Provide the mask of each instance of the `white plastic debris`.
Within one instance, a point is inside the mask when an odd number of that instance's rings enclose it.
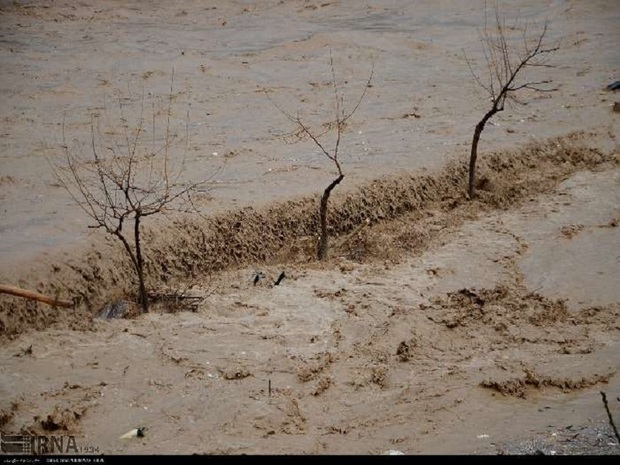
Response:
[[[387,450],[381,455],[405,455],[403,452],[396,450]]]
[[[481,439],[487,438],[491,437],[487,434],[481,434],[476,436],[478,437],[476,438]]]
[[[144,432],[146,428],[142,427],[138,428],[133,429],[119,437],[119,439],[129,439],[139,437],[144,437]]]

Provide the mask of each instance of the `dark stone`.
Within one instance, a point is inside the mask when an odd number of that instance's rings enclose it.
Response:
[[[99,312],[98,317],[104,319],[109,319],[122,318],[126,312],[127,306],[125,300],[120,299],[107,304],[106,304],[103,309]]]

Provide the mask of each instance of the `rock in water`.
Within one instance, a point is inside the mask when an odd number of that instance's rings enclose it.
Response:
[[[106,319],[110,319],[121,318],[124,316],[127,306],[125,300],[120,299],[105,305],[98,315],[99,318]]]
[[[607,90],[615,91],[619,89],[620,89],[620,81],[615,81],[607,86]]]

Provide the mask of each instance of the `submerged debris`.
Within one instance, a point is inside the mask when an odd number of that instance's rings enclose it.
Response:
[[[127,307],[126,302],[121,299],[109,303],[105,305],[98,315],[99,318],[105,319],[109,319],[122,318],[125,314]]]
[[[119,439],[123,439],[140,438],[144,437],[145,435],[146,428],[144,427],[140,427],[133,429],[119,437]]]
[[[614,91],[620,89],[620,81],[616,81],[606,86],[607,90]]]
[[[258,271],[254,273],[253,285],[256,286],[260,280],[261,279],[265,278],[265,276],[263,272]]]
[[[279,285],[284,278],[286,277],[285,272],[281,272],[281,273],[275,282],[274,285],[275,286]]]

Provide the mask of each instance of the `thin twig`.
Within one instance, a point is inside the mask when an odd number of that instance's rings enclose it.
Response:
[[[620,444],[620,435],[617,428],[615,424],[609,408],[607,400],[606,393],[602,391],[600,391],[602,398],[605,410],[606,410],[608,416],[609,422],[612,428],[616,438],[618,440],[618,444]]]

